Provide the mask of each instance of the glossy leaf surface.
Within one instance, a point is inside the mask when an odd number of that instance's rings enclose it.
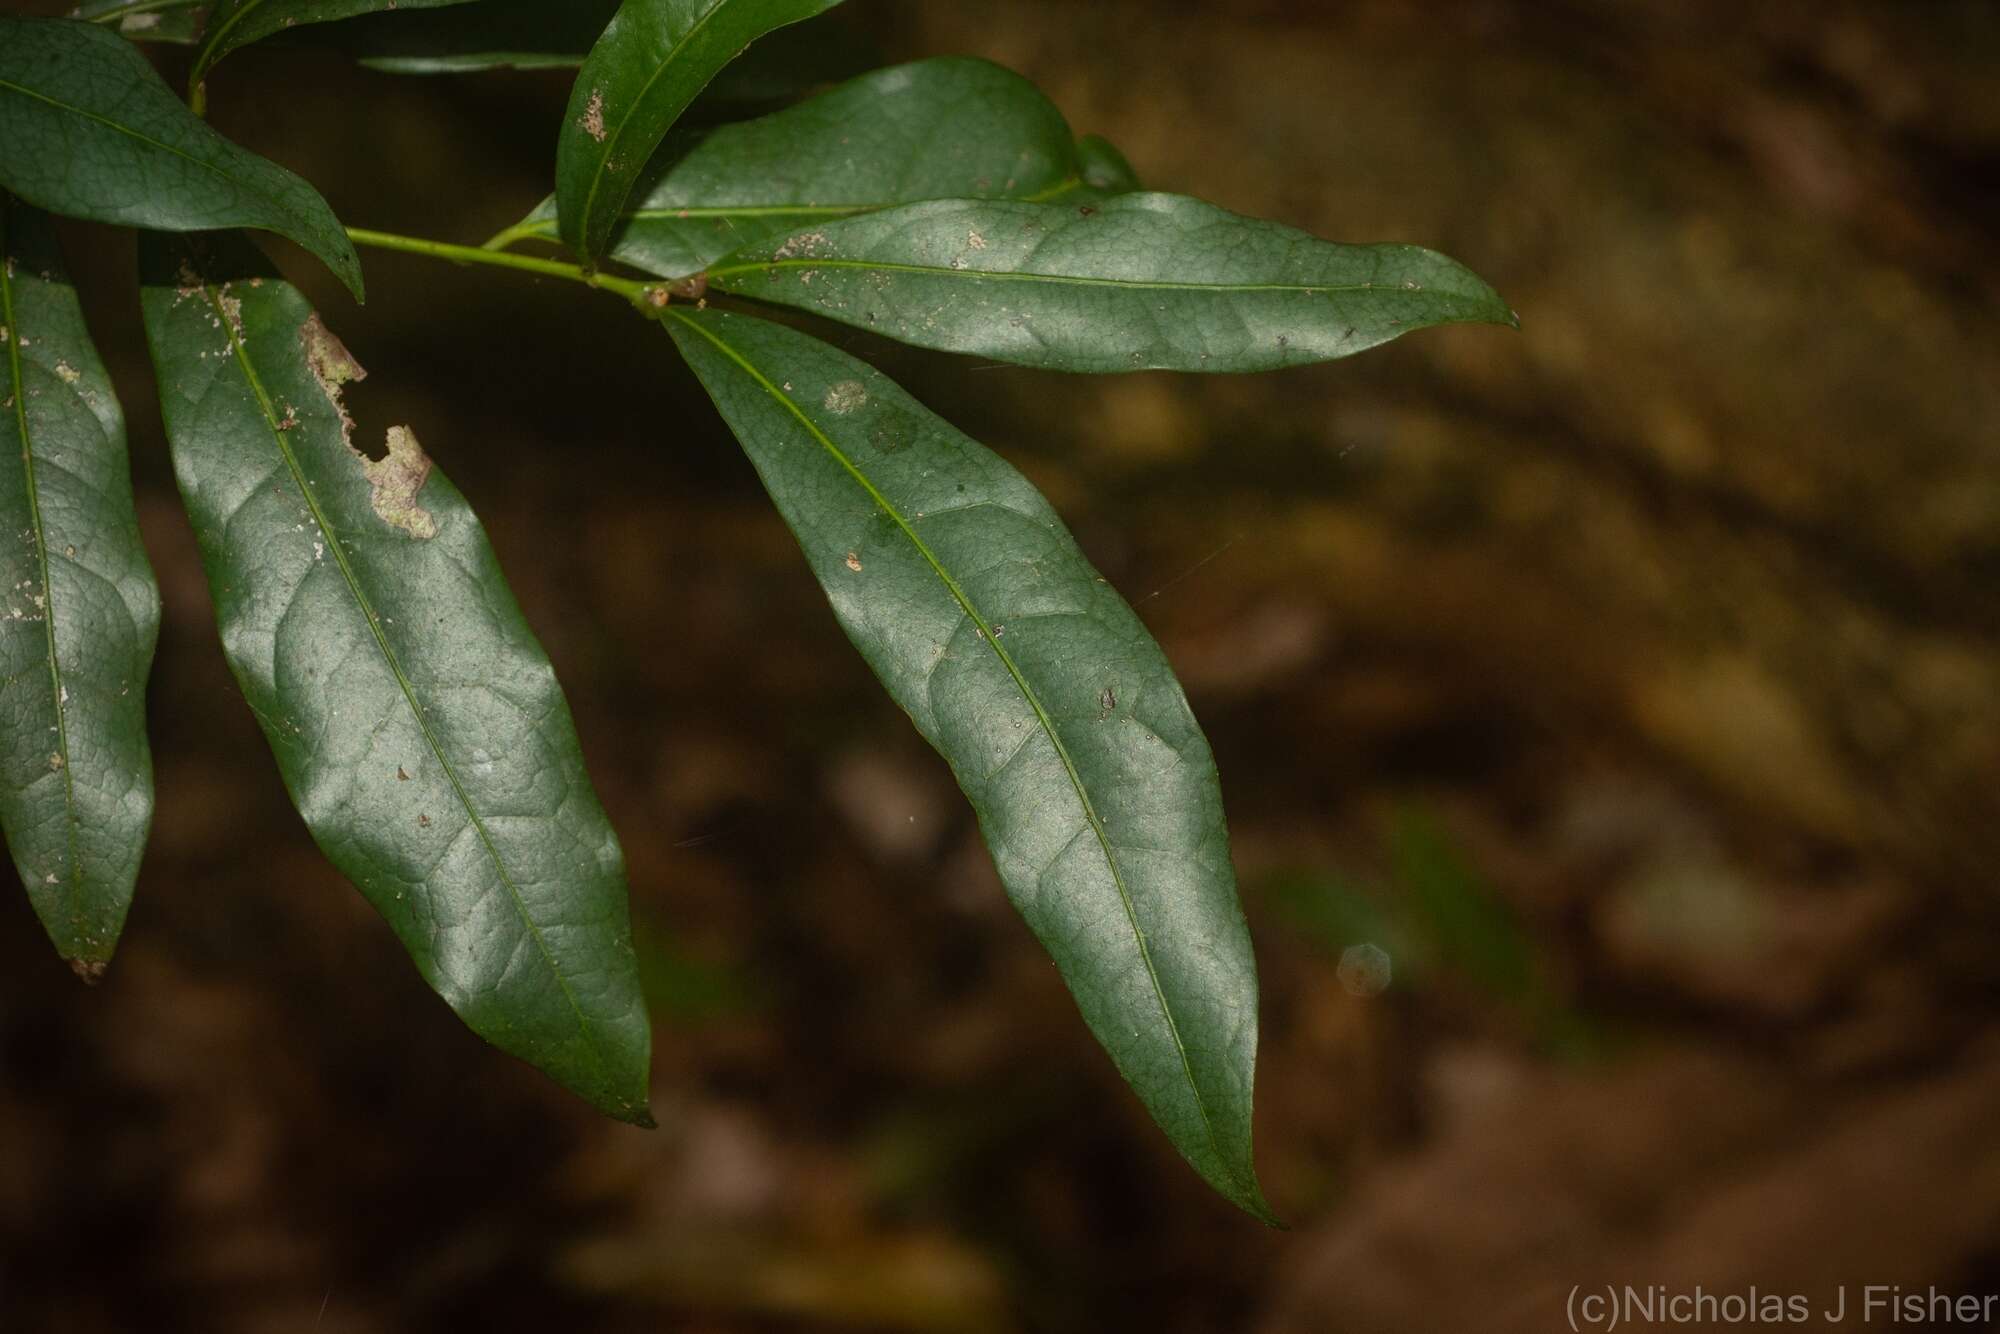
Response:
[[[26,20],[0,17],[0,186],[53,213],[163,232],[248,227],[272,230],[311,250],[327,263],[357,297],[363,293],[359,260],[340,223],[318,193],[300,177],[224,139],[191,113],[157,76],[142,52],[113,33],[90,23],[72,20]]]
[[[420,10],[466,4],[470,0],[215,0],[202,34],[190,76],[190,86],[199,86],[215,64],[234,49],[296,27],[324,23],[387,10]]]
[[[31,901],[59,952],[89,978],[111,958],[130,903],[153,811],[152,771],[144,718],[145,690],[159,623],[159,598],[137,529],[122,413],[89,335],[46,217],[0,196],[0,516],[10,540],[0,544],[0,825]]]
[[[176,475],[200,543],[228,660],[273,749],[288,789],[321,848],[390,924],[426,979],[479,1034],[539,1067],[616,1118],[645,1122],[649,1037],[630,937],[621,850],[586,776],[572,721],[548,660],[522,618],[476,516],[405,428],[392,429],[385,458],[368,460],[352,447],[339,387],[362,372],[301,296],[233,235],[194,248],[146,237],[142,300]]]
[[[829,10],[841,0],[626,0],[580,69],[558,140],[557,185],[562,237],[573,250],[588,257],[601,255],[644,168],[676,119],[723,67],[761,35]]]
[[[829,597],[838,620],[887,689],[949,763],[971,801],[1010,897],[1058,965],[1088,1024],[1178,1149],[1223,1195],[1268,1220],[1252,1167],[1250,1134],[1257,1023],[1256,965],[1235,890],[1216,772],[1208,747],[1165,658],[1134,612],[1092,569],[1045,500],[1012,467],[932,414],[875,370],[799,332],[748,317],[670,308],[665,323],[747,452]]]
[[[653,274],[674,278],[696,273],[734,249],[791,233],[810,223],[936,198],[1053,198],[1082,187],[1082,167],[1068,126],[1060,112],[1028,80],[983,60],[944,57],[876,71],[798,105],[752,121],[722,127],[692,143],[664,150],[620,222],[609,255]],[[507,234],[509,238],[559,239],[553,197]]]
[[[210,0],[90,0],[74,10],[73,17],[110,26],[122,36],[130,40],[190,44],[198,40],[205,22]]]
[[[798,229],[732,253],[708,271],[712,286],[805,310],[914,344],[1049,369],[1098,372],[1146,369],[1258,371],[1342,357],[1429,325],[1463,321],[1513,323],[1513,314],[1486,283],[1444,255],[1409,245],[1338,245],[1278,224],[1238,216],[1191,198],[1148,192],[1077,204],[939,200]]]

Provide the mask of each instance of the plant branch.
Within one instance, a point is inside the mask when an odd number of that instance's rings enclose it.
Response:
[[[366,229],[349,227],[345,232],[358,245],[422,255],[454,263],[491,266],[564,279],[619,295],[644,311],[653,311],[665,304],[666,287],[619,277],[565,262]]]

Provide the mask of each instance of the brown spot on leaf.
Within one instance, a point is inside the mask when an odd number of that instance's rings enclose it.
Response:
[[[346,411],[341,391],[345,384],[366,378],[367,372],[349,352],[339,338],[326,328],[315,311],[301,325],[299,335],[308,366],[342,422],[343,440],[350,444],[354,422]]]
[[[371,485],[371,505],[377,515],[386,522],[421,540],[427,540],[435,536],[438,530],[435,518],[417,503],[417,496],[432,470],[432,462],[409,427],[391,427],[387,434],[388,453],[383,459],[372,460],[358,454],[364,473]]]

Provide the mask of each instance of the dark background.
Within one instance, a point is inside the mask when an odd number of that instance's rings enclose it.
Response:
[[[79,987],[16,895],[0,911],[0,1330],[13,1331],[1266,1331],[1556,1330],[1572,1283],[1834,1296],[1864,1283],[2000,1291],[2000,978],[1994,869],[2000,834],[2000,13],[1989,3],[1550,2],[851,3],[839,18],[889,58],[984,53],[1039,80],[1079,127],[1118,141],[1149,183],[1349,240],[1408,240],[1446,250],[1496,283],[1524,328],[1428,331],[1353,361],[1262,377],[1073,379],[893,349],[835,330],[1043,485],[1176,662],[1217,751],[1265,991],[1257,1157],[1287,1232],[1267,1231],[1206,1192],[1126,1093],[1003,896],[949,775],[870,681],[743,461],[660,333],[585,290],[370,253],[365,309],[297,250],[273,249],[373,375],[348,398],[367,436],[408,421],[475,504],[567,686],[594,775],[625,842],[656,1033],[656,1134],[615,1126],[462,1030],[308,840],[221,659],[190,532],[172,493],[132,292],[129,236],[82,226],[66,233],[98,338],[127,401],[143,523],[167,608],[151,699],[159,816],[123,948],[101,988]],[[314,180],[347,222],[477,243],[547,190],[562,76],[396,80],[312,51],[252,48],[211,80],[217,125]],[[1365,941],[1390,952],[1395,983],[1372,999],[1342,985],[1342,953]]]

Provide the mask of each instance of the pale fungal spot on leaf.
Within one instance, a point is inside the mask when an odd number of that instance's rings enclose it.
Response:
[[[852,571],[858,573],[864,569],[863,564],[855,551],[846,552],[845,565]]]
[[[1353,995],[1364,998],[1377,996],[1387,989],[1392,979],[1392,961],[1387,952],[1371,942],[1348,947],[1343,953],[1337,968],[1337,977],[1344,989]]]
[[[388,454],[379,461],[360,456],[364,473],[371,485],[371,504],[376,514],[386,522],[421,540],[427,540],[436,536],[438,529],[435,518],[418,504],[416,498],[432,470],[432,462],[408,427],[396,425],[387,432]]]
[[[217,295],[217,303],[239,342],[244,338],[244,328],[241,315],[241,300],[230,293],[226,283]]]
[[[604,117],[604,98],[601,90],[593,89],[588,100],[584,113],[578,123],[580,128],[597,142],[602,143],[606,141],[608,133]]]
[[[867,390],[858,380],[847,380],[835,384],[827,391],[822,404],[828,411],[838,415],[848,415],[864,406],[868,399]]]
[[[59,359],[54,365],[54,373],[67,384],[73,385],[78,383],[81,379],[81,373],[64,361]]]

